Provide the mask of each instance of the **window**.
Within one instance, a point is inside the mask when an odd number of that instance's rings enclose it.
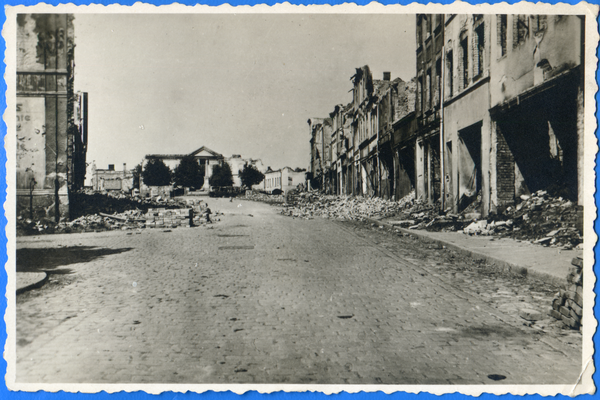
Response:
[[[434,18],[434,32],[436,36],[441,32],[442,20],[442,15],[440,14],[436,14]]]
[[[418,102],[419,110],[422,113],[424,110],[424,100],[423,102],[424,97],[423,78],[419,76],[417,83],[417,95],[419,98]]]
[[[423,34],[422,36],[423,29],[422,24],[423,26],[423,17],[421,16],[418,17],[416,33],[417,35],[417,46],[422,46],[423,40]]]
[[[467,87],[469,83],[468,78],[468,48],[467,37],[465,37],[460,43],[460,49],[462,53],[462,57],[461,64],[462,72],[461,76],[462,80],[462,88],[466,88]]]
[[[498,46],[500,50],[500,57],[506,56],[507,52],[507,14],[497,15],[497,28]]]
[[[533,35],[537,35],[542,33],[546,31],[547,27],[547,16],[543,15],[535,15],[531,17],[531,27],[532,33]]]
[[[436,70],[435,77],[436,75],[435,86],[435,93],[433,101],[434,102],[434,106],[440,104],[441,88],[441,75],[442,71],[441,64],[441,60],[439,57],[436,62]]]
[[[425,98],[427,110],[431,108],[431,102],[432,98],[431,93],[432,88],[431,75],[431,70],[430,67],[427,71],[426,80],[426,100]]]
[[[430,20],[431,16],[424,16],[423,19],[423,25],[422,23],[423,29],[423,36],[426,41],[430,36],[431,29],[430,26]]]
[[[447,53],[446,58],[446,97],[451,97],[453,94],[453,51],[451,50]]]
[[[484,54],[485,50],[484,35],[484,25],[482,22],[474,31],[474,66],[474,80],[479,78],[483,72],[484,66]]]
[[[513,17],[513,49],[522,44],[525,43],[526,39],[529,35],[529,18],[525,15],[517,15]]]

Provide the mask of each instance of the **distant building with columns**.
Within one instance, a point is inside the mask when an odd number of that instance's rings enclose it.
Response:
[[[162,160],[173,172],[185,156],[193,156],[196,161],[203,167],[204,173],[204,179],[203,188],[207,190],[209,187],[209,180],[212,175],[213,169],[216,165],[221,165],[224,161],[223,155],[212,150],[204,146],[188,154],[152,154],[146,155],[143,164],[143,169],[149,160]],[[144,192],[144,189],[148,189],[141,181],[141,191]]]

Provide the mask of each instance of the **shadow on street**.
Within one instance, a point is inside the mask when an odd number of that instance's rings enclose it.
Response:
[[[103,256],[122,253],[130,250],[133,248],[124,248],[116,249],[100,248],[93,246],[73,246],[75,247],[55,248],[25,248],[17,250],[16,266],[17,272],[41,272],[43,271],[56,274],[65,274],[72,273],[72,269],[62,268],[56,268],[71,264],[89,262]]]

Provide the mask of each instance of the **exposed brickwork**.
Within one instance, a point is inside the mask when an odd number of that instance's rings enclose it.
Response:
[[[496,168],[497,172],[496,177],[497,194],[498,204],[503,205],[514,202],[515,192],[515,188],[514,184],[515,180],[515,161],[504,136],[499,126],[497,126],[497,133],[496,131],[497,141],[496,145],[497,151],[497,163]]]

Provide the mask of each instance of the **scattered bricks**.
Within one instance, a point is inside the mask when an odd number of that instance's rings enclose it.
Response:
[[[582,285],[578,285],[576,288],[576,292],[579,296],[583,296],[583,289]]]
[[[575,303],[581,307],[583,306],[583,298],[580,294],[576,293],[575,294],[573,299]]]
[[[576,257],[572,259],[572,265],[573,265],[581,269],[582,267],[583,269],[583,259],[579,257]]]
[[[559,311],[564,316],[570,316],[570,311],[568,307],[562,306]]]
[[[554,309],[550,311],[549,315],[558,320],[562,320],[562,314]]]
[[[561,319],[565,325],[573,329],[578,329],[580,325],[580,321],[572,317],[568,317],[563,315]]]
[[[519,310],[519,316],[524,319],[530,321],[536,321],[542,319],[542,315],[539,311],[531,309],[523,309]]]
[[[571,305],[571,309],[580,317],[582,316],[582,311],[583,309],[578,304],[574,303]]]
[[[577,285],[580,287],[579,285],[582,285],[582,274],[569,274],[567,277],[567,281],[568,283]],[[575,291],[577,290],[576,288]]]
[[[560,307],[564,305],[565,301],[565,299],[561,297],[557,298],[555,298],[552,303],[552,308],[556,310],[560,309]]]
[[[576,309],[570,309],[570,317],[576,319],[578,321],[582,320],[581,319],[581,314],[579,314],[574,310]]]

